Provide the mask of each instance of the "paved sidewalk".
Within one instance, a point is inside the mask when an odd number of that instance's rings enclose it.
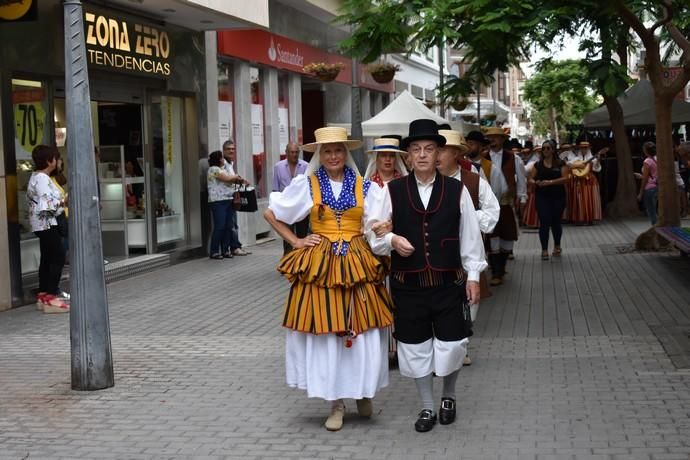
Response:
[[[329,406],[284,385],[283,338],[280,320],[287,284],[274,269],[283,246],[277,241],[255,249],[251,256],[222,261],[196,260],[109,285],[116,386],[112,389],[88,393],[70,391],[68,317],[44,315],[29,306],[0,314],[0,459],[74,458],[115,459],[253,458],[452,459],[690,459],[690,369],[687,345],[690,322],[690,261],[671,254],[643,254],[626,252],[634,236],[625,224],[612,222],[592,227],[565,227],[564,256],[544,263],[540,260],[536,233],[523,233],[506,283],[481,305],[471,349],[475,364],[462,370],[459,382],[459,421],[422,435],[412,430],[418,405],[414,384],[391,371],[391,383],[374,401],[375,416],[370,420],[359,419],[352,401],[343,431],[331,434],[322,427]]]

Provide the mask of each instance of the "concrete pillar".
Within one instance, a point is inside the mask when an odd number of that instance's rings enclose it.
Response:
[[[5,167],[5,155],[10,153],[5,151],[4,147],[3,132],[4,121],[2,115],[3,93],[0,89],[0,254],[9,255],[9,238],[8,227],[7,204],[7,185]],[[0,258],[0,311],[10,309],[12,305],[11,272],[10,257],[5,256]],[[1,77],[0,82],[5,82]]]
[[[379,92],[375,92],[374,111],[374,116],[375,116],[383,110],[383,93]]]
[[[252,146],[251,97],[250,64],[242,61],[238,61],[233,64],[234,105],[235,119],[235,140],[237,156],[236,172],[245,178],[252,182],[254,177],[253,171]],[[239,238],[243,245],[252,245],[256,243],[255,221],[258,213],[238,213]]]
[[[205,61],[206,83],[206,100],[207,122],[207,129],[206,133],[201,133],[202,138],[206,138],[207,142],[207,150],[206,155],[211,152],[221,149],[219,134],[218,90],[217,40],[217,34],[215,31],[205,32]]]
[[[297,74],[290,74],[288,78],[288,93],[289,115],[289,137],[291,142],[297,142],[301,144],[303,140],[301,135],[302,133],[302,113],[301,76]]]
[[[278,70],[273,68],[264,68],[261,80],[264,104],[264,137],[266,169],[266,177],[265,181],[267,194],[272,191],[273,171],[273,165],[280,160],[280,129],[278,112],[279,104]],[[270,225],[263,219],[262,215],[268,204],[268,198],[267,196],[259,200],[258,204],[259,210],[256,216],[255,223],[255,235],[272,231]]]
[[[265,147],[266,151],[267,171],[267,191],[270,192],[273,178],[273,165],[280,160],[280,132],[278,112],[279,104],[278,77],[278,73],[276,69],[268,68],[263,71],[262,85],[264,98]]]

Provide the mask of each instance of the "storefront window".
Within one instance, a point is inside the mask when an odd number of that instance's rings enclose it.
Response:
[[[267,197],[267,186],[266,182],[267,174],[267,169],[264,136],[264,114],[263,95],[261,81],[264,73],[259,69],[252,67],[250,70],[250,86],[252,103],[251,108],[252,138],[252,162],[254,175],[253,180],[258,198]]]
[[[12,98],[14,118],[17,189],[17,198],[16,203],[20,234],[20,245],[22,274],[37,271],[40,257],[38,240],[33,233],[29,222],[28,209],[27,186],[33,170],[33,164],[31,154],[35,146],[42,144],[52,145],[52,136],[49,130],[52,125],[48,119],[49,111],[48,95],[45,83],[40,81],[12,79]]]
[[[154,188],[157,244],[163,244],[173,242],[185,238],[184,213],[184,189],[182,165],[183,126],[183,102],[181,98],[166,96],[154,99],[151,106],[153,137]]]
[[[287,145],[290,141],[289,128],[289,99],[288,95],[289,87],[288,78],[287,74],[281,73],[278,77],[278,88],[279,106],[278,110],[279,126],[280,154],[281,159],[285,159],[285,150]]]

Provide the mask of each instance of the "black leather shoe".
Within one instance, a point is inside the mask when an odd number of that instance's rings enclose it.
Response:
[[[439,423],[443,425],[447,425],[453,423],[456,417],[456,404],[454,399],[450,398],[442,398],[439,413]]]
[[[437,416],[431,410],[425,409],[420,412],[417,420],[415,423],[415,430],[418,432],[426,432],[431,431],[435,424],[437,420]]]

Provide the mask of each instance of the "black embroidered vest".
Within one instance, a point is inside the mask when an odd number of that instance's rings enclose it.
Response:
[[[392,205],[392,214],[393,232],[406,238],[416,250],[410,257],[402,257],[393,250],[391,254],[391,272],[456,272],[462,268],[459,251],[460,202],[463,184],[455,179],[448,178],[437,172],[430,199],[427,208],[425,209],[418,192],[416,179],[413,172],[405,177],[394,180],[388,184]]]

